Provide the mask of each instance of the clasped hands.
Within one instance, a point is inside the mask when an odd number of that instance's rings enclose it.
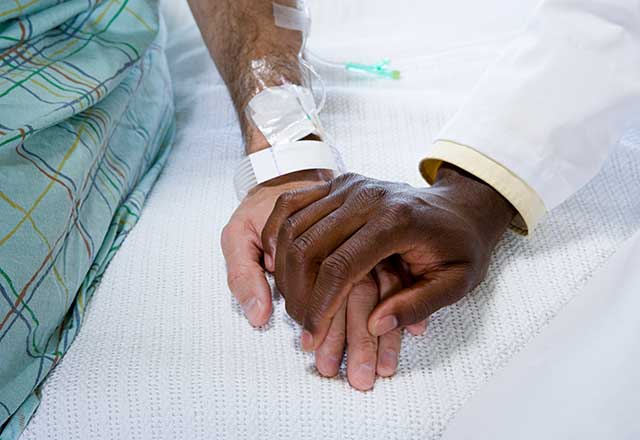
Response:
[[[389,377],[396,372],[403,328],[417,336],[425,331],[428,317],[436,311],[459,300],[484,279],[492,250],[515,215],[513,207],[491,187],[458,169],[445,164],[440,168],[436,183],[428,188],[416,188],[405,184],[381,181],[350,173],[334,178],[325,171],[306,171],[284,176],[254,189],[237,209],[222,234],[222,248],[226,260],[229,286],[251,323],[259,327],[267,322],[272,310],[270,289],[264,274],[265,269],[274,274],[276,283],[284,298],[287,313],[303,327],[301,344],[304,350],[315,352],[317,370],[324,376],[336,376],[346,349],[347,356],[347,377],[352,386],[363,391],[372,388],[377,376]]]

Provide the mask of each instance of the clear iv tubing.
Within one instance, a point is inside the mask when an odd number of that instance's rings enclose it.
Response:
[[[320,85],[321,90],[320,95],[320,102],[317,108],[317,112],[319,115],[325,106],[327,94],[326,89],[326,85],[324,81],[320,75],[316,71],[313,67],[305,58],[301,57],[300,59],[302,64],[316,79]],[[313,91],[313,83],[314,82],[310,81],[312,89]]]
[[[344,69],[346,64],[332,61],[326,59],[321,57],[314,53],[309,50],[305,50],[304,54],[305,58],[314,63],[323,65],[330,68],[339,69]]]
[[[320,101],[317,112],[319,114],[322,110],[326,102],[326,85],[324,81],[311,64],[311,62],[325,66],[329,68],[361,72],[396,80],[400,79],[400,71],[396,70],[391,70],[389,67],[390,61],[386,58],[376,64],[365,64],[349,62],[345,63],[341,63],[328,60],[321,57],[307,49],[306,49],[308,34],[311,27],[311,16],[308,4],[310,0],[303,1],[305,14],[309,20],[309,27],[306,32],[303,32],[303,39],[300,51],[298,56],[302,65],[308,70],[311,75],[315,77],[320,85],[321,90],[320,95]],[[313,82],[310,81],[311,86],[313,91]]]
[[[306,48],[309,31],[311,27],[311,16],[308,4],[309,0],[303,1],[305,15],[309,18],[309,26],[306,32],[302,32],[302,44],[299,52],[298,57],[303,67],[307,69],[310,74],[315,77],[319,84],[321,89],[320,94],[320,102],[317,108],[317,114],[321,113],[326,103],[326,99],[327,95],[325,82],[310,63],[309,61],[305,59],[305,54],[309,54]],[[313,92],[313,81],[309,79],[309,82]]]

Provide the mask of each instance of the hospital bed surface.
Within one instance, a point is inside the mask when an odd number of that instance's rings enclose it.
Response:
[[[639,229],[640,133],[626,135],[602,174],[580,193],[549,215],[529,240],[510,232],[496,250],[487,281],[463,302],[435,314],[425,337],[405,337],[397,376],[377,382],[372,392],[362,393],[350,388],[343,373],[336,379],[321,378],[314,370],[312,356],[299,350],[299,329],[285,314],[282,299],[276,299],[275,313],[266,329],[252,330],[227,288],[224,262],[219,247],[220,232],[236,205],[232,181],[233,169],[242,155],[241,136],[231,102],[183,1],[163,5],[170,31],[168,54],[175,85],[178,130],[172,157],[152,193],[140,221],[110,265],[93,299],[78,339],[42,388],[42,403],[22,438],[27,439],[112,439],[311,438],[322,439],[355,438],[379,439],[440,438],[459,411],[577,296],[598,269]],[[536,2],[487,1],[482,12],[471,0],[446,2],[326,0],[315,6],[315,32],[311,43],[315,51],[330,58],[372,61],[388,55],[402,72],[403,81],[387,81],[321,70],[330,94],[322,119],[351,170],[380,178],[424,185],[416,167],[432,139],[458,107],[479,76],[523,22]]]

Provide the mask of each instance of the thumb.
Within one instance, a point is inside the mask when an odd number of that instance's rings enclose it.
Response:
[[[258,327],[267,323],[272,312],[271,290],[265,276],[264,270],[260,263],[261,252],[259,236],[244,224],[231,223],[224,228],[221,239],[221,246],[226,262],[228,286],[240,305],[247,318],[252,325]]]
[[[399,327],[411,326],[421,323],[438,310],[454,303],[461,299],[469,290],[467,280],[461,277],[449,275],[431,279],[424,279],[388,298],[379,304],[369,317],[368,324],[369,331],[373,334],[379,336]]]

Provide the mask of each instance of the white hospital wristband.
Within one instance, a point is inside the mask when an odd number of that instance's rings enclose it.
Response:
[[[281,144],[248,155],[240,164],[234,177],[234,185],[238,199],[242,200],[253,187],[277,177],[299,171],[314,169],[320,169],[333,170],[336,174],[341,172],[341,160],[336,149],[328,144],[321,141],[298,141],[289,143]]]

